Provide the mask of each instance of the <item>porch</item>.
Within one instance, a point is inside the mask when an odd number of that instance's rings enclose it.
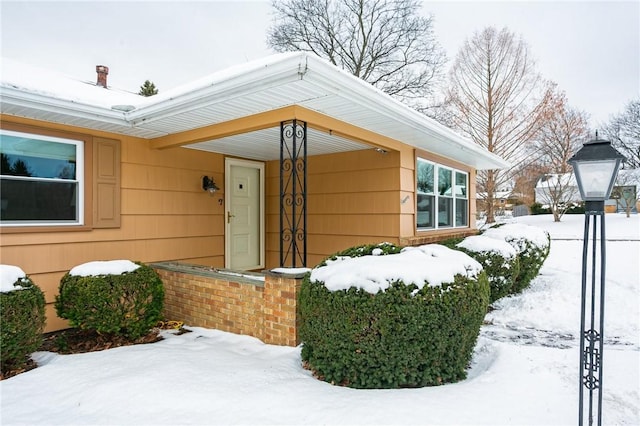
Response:
[[[163,314],[165,318],[182,321],[191,326],[211,328],[255,337],[268,344],[296,346],[300,343],[297,332],[297,294],[305,273],[281,273],[266,271],[262,273],[240,272],[197,265],[174,262],[159,262],[151,265],[161,277],[165,287],[165,305]]]

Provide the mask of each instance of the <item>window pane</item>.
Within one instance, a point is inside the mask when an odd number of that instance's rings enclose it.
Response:
[[[0,168],[1,200],[0,225],[34,225],[81,224],[83,220],[83,208],[84,146],[83,141],[33,134],[0,130]]]
[[[77,207],[77,182],[21,180],[2,178],[0,182],[2,187],[0,216],[3,223],[11,221],[21,222],[26,221],[53,221],[76,222],[78,212]]]
[[[452,225],[453,207],[451,198],[439,197],[438,200],[438,227],[451,227]]]
[[[455,196],[458,198],[467,198],[468,193],[467,188],[467,175],[463,173],[457,172],[456,173],[456,189]]]
[[[418,158],[417,167],[417,191],[428,194],[434,194],[434,165]]]
[[[430,195],[417,194],[417,212],[416,219],[418,228],[434,228],[434,196]]]
[[[0,137],[0,152],[2,153],[1,174],[6,175],[47,178],[68,179],[72,180],[76,179],[76,145],[72,143],[55,142],[31,138],[30,135],[20,136],[15,136],[3,133]]]
[[[439,195],[452,196],[452,171],[441,167],[438,167],[438,191]]]
[[[455,226],[468,226],[468,201],[464,199],[455,199],[456,207],[456,221]]]

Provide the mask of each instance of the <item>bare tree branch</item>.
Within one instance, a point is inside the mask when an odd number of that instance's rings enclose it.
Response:
[[[640,168],[640,97],[628,103],[622,113],[613,117],[603,130],[605,137],[611,141],[613,146],[621,152],[626,157],[625,168],[630,168],[635,169]]]
[[[268,30],[267,44],[278,52],[291,51],[308,51],[320,56],[411,106],[423,112],[431,106],[430,99],[443,78],[443,70],[446,60],[445,54],[434,36],[432,18],[420,15],[421,2],[414,0],[273,0],[274,25]]]
[[[543,122],[551,97],[551,85],[542,79],[535,69],[535,65],[529,54],[527,44],[505,28],[499,31],[491,26],[467,39],[458,53],[449,75],[449,85],[447,100],[451,106],[448,122],[469,136],[474,142],[511,162],[514,166],[510,171],[491,170],[478,172],[478,191],[486,194],[488,223],[494,222],[494,200],[497,189],[511,179],[513,170],[532,154],[526,147],[534,138]]]

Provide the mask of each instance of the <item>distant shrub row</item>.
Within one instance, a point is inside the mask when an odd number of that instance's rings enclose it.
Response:
[[[534,202],[530,207],[530,211],[532,215],[551,214],[552,212],[550,207],[545,207],[540,203]],[[574,204],[567,209],[564,214],[584,214],[585,212],[584,203],[580,203],[578,204]]]

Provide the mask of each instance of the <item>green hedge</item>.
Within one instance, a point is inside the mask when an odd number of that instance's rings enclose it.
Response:
[[[488,277],[490,288],[490,297],[489,302],[491,303],[514,292],[520,275],[520,265],[519,258],[514,248],[507,242],[479,235],[468,237],[456,244],[455,248],[466,253],[480,263]]]
[[[160,319],[164,301],[164,291],[163,284],[157,273],[150,267],[138,263],[139,269],[118,275],[76,276],[68,273],[62,278],[59,288],[59,294],[56,298],[55,307],[59,316],[69,320],[72,326],[82,329],[94,330],[100,333],[110,333],[123,336],[134,340],[148,333]]]
[[[512,293],[518,293],[529,286],[530,282],[537,276],[541,267],[548,256],[550,248],[550,236],[545,230],[536,227],[523,224],[513,223],[515,224],[507,224],[497,225],[484,231],[481,235],[505,241],[513,246],[517,253],[519,265],[519,272],[513,286]]]
[[[329,291],[324,283],[312,280],[309,273],[301,285],[298,302],[300,322],[299,334],[303,343],[302,358],[307,367],[319,378],[331,383],[357,388],[391,388],[431,386],[464,379],[481,324],[488,307],[489,283],[483,271],[475,279],[458,274],[451,283],[434,286],[424,285],[421,290],[414,284],[407,285],[400,281],[391,282],[389,288],[374,295],[354,286],[346,290]],[[359,255],[369,255],[377,246],[361,247],[348,250]]]
[[[21,288],[14,290],[0,293],[0,368],[4,372],[24,367],[30,355],[38,349],[42,342],[42,334],[45,323],[45,298],[42,290],[27,277],[17,280],[12,286]]]
[[[330,256],[317,266],[325,266],[328,260],[334,260],[341,257],[359,257],[369,255],[383,255],[396,254],[401,252],[402,248],[386,241],[378,244],[365,244],[352,247],[338,252]]]

